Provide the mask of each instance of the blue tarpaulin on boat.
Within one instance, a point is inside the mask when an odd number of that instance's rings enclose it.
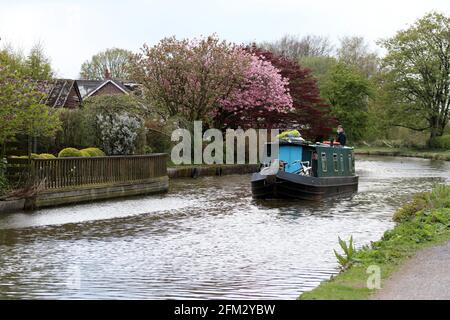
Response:
[[[301,164],[295,161],[302,161],[302,146],[296,145],[280,145],[279,150],[279,159],[287,163],[285,167],[285,171],[291,173],[299,171],[301,168]]]

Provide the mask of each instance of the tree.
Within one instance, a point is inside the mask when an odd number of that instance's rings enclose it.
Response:
[[[245,80],[240,86],[233,88],[225,98],[220,101],[221,108],[216,113],[216,120],[221,119],[224,126],[229,126],[236,127],[240,126],[246,128],[251,127],[256,128],[267,127],[271,127],[278,124],[278,120],[274,123],[274,114],[281,114],[290,112],[292,108],[292,99],[288,91],[288,80],[280,75],[279,70],[263,57],[261,58],[253,54],[241,50],[241,54],[247,56],[242,58],[243,61],[248,57],[251,61],[245,72]]]
[[[377,72],[379,63],[377,53],[370,51],[369,46],[366,42],[363,37],[357,36],[352,37],[343,37],[340,41],[340,46],[337,51],[337,55],[339,62],[344,63],[358,70],[365,76],[368,78],[372,76]]]
[[[4,46],[0,51],[1,59],[4,65],[7,65],[19,75],[25,78],[36,80],[50,80],[53,76],[54,73],[51,66],[50,59],[45,54],[43,47],[41,43],[36,43],[31,49],[27,56],[24,55],[19,51],[14,50],[11,46]]]
[[[14,48],[9,44],[8,44],[1,47],[0,52],[0,63],[3,67],[7,66],[10,70],[14,70],[16,74],[24,75],[24,62],[25,58],[21,51],[14,50]]]
[[[12,139],[19,131],[19,117],[16,112],[25,101],[25,94],[22,90],[27,87],[25,82],[17,76],[17,73],[13,72],[10,67],[6,63],[6,55],[0,55],[0,134],[0,145],[4,146],[6,142]]]
[[[28,136],[28,154],[31,154],[32,150],[32,141],[40,137],[50,137],[54,136],[57,131],[61,129],[61,122],[59,116],[59,111],[50,109],[49,107],[43,104],[38,103],[34,103],[29,105],[22,111],[21,118],[21,128],[20,133],[24,134]]]
[[[17,71],[13,70],[5,62],[4,56],[0,56],[0,129],[0,144],[5,146],[6,142],[11,141],[17,134],[26,134],[29,138],[29,153],[31,153],[31,138],[52,136],[60,127],[60,122],[58,116],[51,110],[47,106],[40,103],[44,95],[36,88],[36,83],[30,79],[19,75]]]
[[[331,105],[332,114],[344,127],[349,139],[356,141],[363,137],[367,123],[367,118],[368,102],[372,92],[370,82],[357,70],[342,63],[339,63],[331,69],[322,91],[323,95]]]
[[[32,79],[37,80],[49,80],[53,77],[53,73],[50,62],[49,58],[45,54],[42,46],[39,42],[38,44],[34,45],[31,50],[24,62],[25,70],[24,74]]]
[[[430,141],[436,137],[443,135],[445,128],[449,121],[450,93],[450,17],[435,12],[431,12],[415,22],[410,28],[398,32],[394,37],[381,41],[380,44],[387,50],[387,54],[383,60],[383,69],[385,74],[386,87],[391,91],[393,118],[392,124],[420,131],[428,130],[430,134]]]
[[[194,120],[201,120],[210,125],[212,120],[211,114],[222,99],[228,95],[232,90],[244,80],[245,71],[250,61],[247,56],[239,53],[240,49],[214,36],[210,36],[206,38],[189,40],[178,40],[174,37],[165,38],[153,47],[144,46],[141,54],[136,56],[133,69],[133,78],[144,86],[144,93],[160,117],[166,122],[170,119],[175,120],[180,126],[189,127]]]
[[[331,54],[333,47],[330,41],[327,37],[311,35],[308,35],[301,38],[298,36],[286,35],[274,42],[264,42],[258,45],[260,47],[268,51],[270,51],[278,55],[283,56],[292,60],[297,60],[304,57],[315,56],[327,56]]]
[[[299,64],[304,67],[310,69],[312,74],[317,80],[319,88],[320,90],[326,80],[329,71],[337,64],[336,58],[327,56],[307,56],[309,57],[304,57],[300,59]]]
[[[132,52],[124,49],[112,48],[95,54],[89,61],[84,62],[81,67],[80,76],[82,79],[95,80],[103,80],[105,77],[105,71],[109,72],[110,77],[117,79],[130,79],[129,66],[130,68],[130,59],[134,56]]]
[[[311,70],[301,67],[296,60],[292,60],[265,50],[253,46],[246,49],[256,55],[263,57],[279,70],[282,77],[288,79],[288,85],[289,93],[292,98],[292,110],[287,113],[270,113],[275,118],[270,121],[280,123],[280,129],[298,128],[306,138],[317,139],[328,136],[331,132],[331,127],[335,125],[335,121],[330,115],[330,106],[321,98],[316,79],[312,75]]]

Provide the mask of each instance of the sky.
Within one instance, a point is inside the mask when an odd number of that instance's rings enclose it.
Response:
[[[238,43],[273,41],[286,34],[290,34],[302,36],[310,34],[327,36],[336,44],[341,37],[356,35],[365,37],[373,49],[382,52],[375,43],[378,39],[393,36],[397,30],[403,29],[428,12],[433,10],[450,14],[450,0],[253,0],[118,0],[78,0],[74,1],[62,0],[0,0],[0,46],[7,44],[26,53],[35,43],[40,42],[50,58],[57,77],[68,78],[78,78],[81,64],[97,52],[114,47],[124,48],[137,52],[144,43],[151,45],[165,37],[174,35],[178,38],[187,38],[204,36],[215,33],[222,39]]]

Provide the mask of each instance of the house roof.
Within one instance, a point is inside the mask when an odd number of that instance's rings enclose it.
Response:
[[[55,79],[53,80],[47,80],[37,81],[37,86],[39,91],[43,92],[45,95],[42,102],[51,107],[60,107],[65,105],[68,98],[73,87],[74,88],[80,102],[81,102],[82,98],[76,80],[64,79]]]
[[[122,85],[124,84],[118,84],[120,83],[113,80],[109,79],[107,80],[106,80],[96,88],[87,94],[87,98],[88,97],[92,95],[103,87],[109,83],[110,83],[115,86],[120,90],[126,94],[129,94],[127,89]]]
[[[100,84],[104,82],[104,80],[77,80],[78,85],[81,96],[84,97],[89,93],[99,86]]]
[[[110,83],[114,85],[122,91],[127,94],[135,89],[139,85],[132,82],[119,80],[115,79],[106,79],[104,80],[77,80],[78,87],[82,97],[84,98],[90,96],[107,84]]]

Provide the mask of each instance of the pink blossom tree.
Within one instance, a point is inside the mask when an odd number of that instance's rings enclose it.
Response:
[[[229,94],[220,101],[220,106],[216,113],[216,122],[226,127],[239,127],[246,128],[250,127],[259,128],[265,127],[269,128],[277,125],[277,115],[285,114],[291,111],[293,102],[288,89],[289,82],[287,78],[282,77],[278,69],[274,66],[262,56],[258,56],[240,49],[234,53],[246,57],[251,60],[244,73],[245,79],[240,85],[235,87]]]
[[[137,55],[133,62],[133,78],[143,85],[144,95],[164,122],[177,122],[181,126],[189,127],[196,120],[203,120],[206,124],[211,124],[211,115],[219,104],[220,100],[226,96],[244,80],[244,73],[249,62],[246,55],[235,53],[241,50],[234,45],[220,40],[214,35],[204,38],[179,40],[173,37],[163,39],[153,47],[144,46],[141,54]]]

